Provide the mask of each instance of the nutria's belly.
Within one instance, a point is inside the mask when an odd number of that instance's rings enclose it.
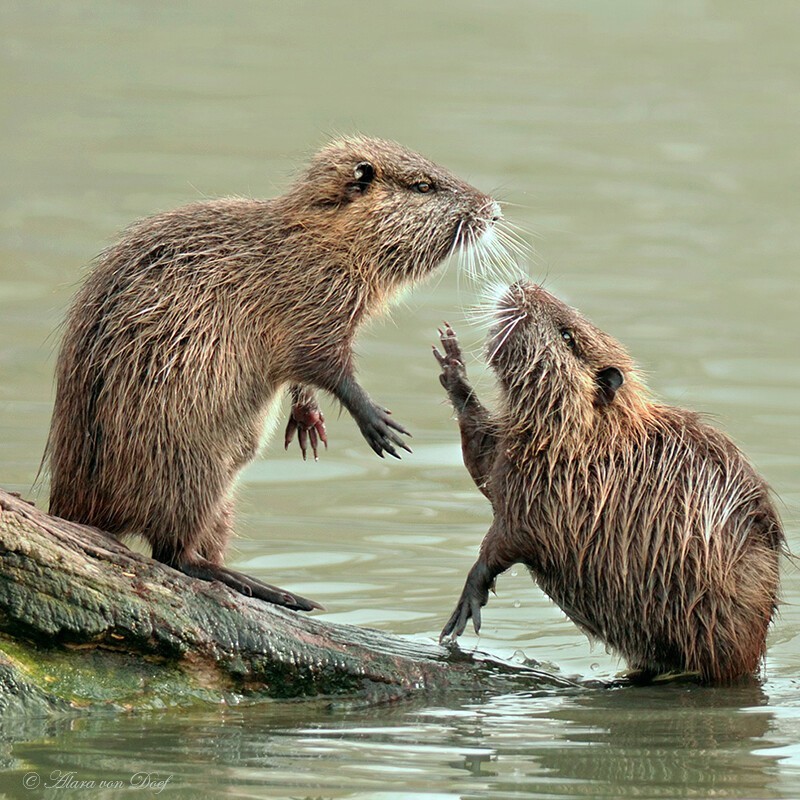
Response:
[[[661,671],[689,669],[680,641],[690,638],[686,629],[690,622],[688,615],[682,613],[679,600],[671,600],[667,593],[656,592],[648,596],[646,592],[633,590],[634,581],[626,585],[624,577],[607,564],[602,574],[572,574],[567,570],[556,576],[533,577],[542,589],[587,636],[600,641],[623,657],[631,666],[658,665]],[[683,637],[674,636],[682,627]]]

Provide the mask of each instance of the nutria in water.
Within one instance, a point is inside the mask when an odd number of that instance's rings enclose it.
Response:
[[[225,199],[191,205],[135,223],[102,255],[72,304],[57,365],[57,391],[47,451],[51,480],[50,513],[121,535],[137,532],[151,543],[154,558],[201,579],[219,580],[241,592],[292,608],[310,609],[317,604],[223,567],[223,556],[232,531],[232,489],[238,473],[256,455],[273,402],[290,386],[294,403],[286,441],[297,431],[302,449],[325,435],[314,389],[328,391],[346,407],[375,453],[396,455],[407,430],[371,399],[355,379],[352,344],[360,324],[381,312],[398,291],[427,277],[452,251],[488,240],[501,211],[495,201],[435,164],[397,144],[381,140],[351,137],[326,146],[286,194],[271,200]]]
[[[767,486],[732,441],[693,412],[656,403],[649,396],[628,353],[617,341],[540,287],[523,281],[510,287],[501,300],[488,342],[488,358],[502,391],[499,410],[491,412],[480,403],[469,384],[455,334],[449,326],[440,335],[444,353],[435,350],[443,384],[458,415],[465,463],[474,481],[493,504],[494,518],[455,610],[440,638],[459,637],[471,617],[477,633],[480,627],[480,611],[497,576],[514,563],[524,564],[541,587],[579,627],[624,657],[641,678],[674,671],[697,673],[708,683],[726,683],[756,672],[764,655],[766,634],[776,609],[784,535]]]

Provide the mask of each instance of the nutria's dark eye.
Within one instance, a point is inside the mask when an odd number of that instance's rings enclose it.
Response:
[[[435,191],[435,186],[431,182],[427,181],[420,181],[415,183],[411,185],[412,190],[418,193],[425,194],[430,192]]]
[[[561,337],[563,340],[571,350],[575,350],[577,346],[575,338],[572,332],[568,329],[564,328],[560,332]]]

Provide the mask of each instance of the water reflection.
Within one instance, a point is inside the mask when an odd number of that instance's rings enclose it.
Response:
[[[779,797],[776,778],[780,764],[780,736],[763,690],[758,685],[722,690],[676,686],[569,692],[556,696],[516,694],[473,702],[437,706],[418,702],[371,709],[333,710],[317,703],[234,709],[182,718],[174,715],[27,722],[24,738],[47,744],[16,744],[10,750],[0,790],[12,787],[26,769],[46,775],[66,767],[87,778],[113,780],[139,770],[172,775],[174,789],[205,792],[222,783],[237,793],[257,784],[266,797],[281,793],[325,791],[326,796],[373,797],[375,792],[434,791],[444,795],[501,798],[524,794],[571,797]],[[79,743],[61,752],[59,742]],[[135,753],[129,747],[133,737],[139,741]]]
[[[570,784],[573,794],[589,796],[639,796],[645,791],[653,796],[673,797],[703,793],[707,796],[737,796],[744,790],[751,796],[763,797],[773,782],[777,759],[760,757],[754,753],[770,730],[772,714],[767,710],[756,713],[741,713],[741,709],[766,705],[766,697],[758,687],[727,691],[714,691],[698,688],[657,687],[653,689],[625,690],[582,697],[562,706],[553,716],[562,721],[564,748],[544,748],[537,756],[538,766],[546,770],[553,780],[560,779]],[[598,789],[597,782],[606,786],[606,790]]]

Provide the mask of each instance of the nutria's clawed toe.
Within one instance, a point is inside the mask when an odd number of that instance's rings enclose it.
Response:
[[[481,608],[487,604],[489,597],[489,592],[494,586],[496,575],[491,572],[485,563],[479,560],[473,567],[468,575],[463,591],[455,610],[441,632],[439,639],[440,643],[445,641],[449,638],[454,642],[465,630],[468,620],[472,619],[475,633],[479,634],[481,625]]]
[[[284,445],[287,450],[296,435],[304,462],[307,457],[307,447],[310,442],[314,460],[318,462],[318,445],[321,440],[326,449],[328,444],[324,416],[319,407],[316,396],[313,392],[293,389],[292,394],[292,406],[284,437]]]

